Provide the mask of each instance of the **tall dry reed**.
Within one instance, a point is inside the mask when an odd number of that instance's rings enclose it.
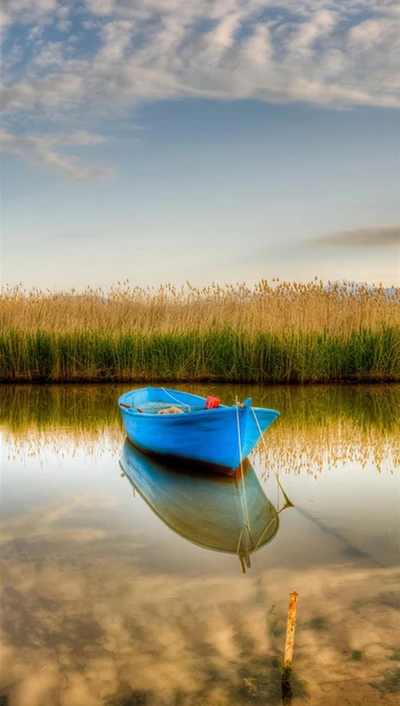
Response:
[[[0,300],[0,333],[14,329],[29,334],[38,330],[54,333],[65,333],[81,331],[92,331],[119,335],[132,332],[155,333],[183,333],[229,327],[252,334],[263,332],[323,332],[335,335],[347,335],[362,328],[374,331],[384,326],[400,325],[400,288],[394,289],[390,298],[381,285],[372,287],[338,283],[325,285],[318,279],[306,284],[275,281],[271,285],[264,279],[251,288],[243,284],[221,286],[216,283],[200,289],[187,284],[179,289],[167,284],[156,289],[133,287],[126,282],[107,292],[89,287],[82,292],[74,291],[53,293],[36,289],[26,292],[21,286],[2,289]]]
[[[389,293],[381,286],[324,283],[317,279],[307,284],[263,280],[250,289],[244,284],[222,286],[215,284],[199,289],[188,284],[179,289],[169,284],[156,289],[132,287],[126,282],[106,292],[88,287],[82,292],[25,291],[22,287],[3,288],[0,298],[0,380],[184,380],[209,379],[267,382],[318,382],[348,379],[388,380],[400,379],[400,288]]]

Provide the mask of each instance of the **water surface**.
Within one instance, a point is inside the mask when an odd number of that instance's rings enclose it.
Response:
[[[292,589],[299,592],[298,617],[294,657],[293,704],[394,704],[398,702],[400,657],[399,524],[400,394],[399,386],[335,386],[302,388],[187,385],[186,389],[202,395],[217,394],[227,404],[251,396],[255,404],[280,409],[281,415],[252,456],[244,474],[245,483],[170,468],[143,457],[126,441],[115,400],[129,387],[121,385],[87,386],[1,386],[0,396],[2,509],[2,628],[0,696],[12,706],[229,706],[282,704],[279,663],[283,655],[288,597]]]

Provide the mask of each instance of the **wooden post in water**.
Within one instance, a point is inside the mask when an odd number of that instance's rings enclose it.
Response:
[[[291,592],[289,600],[289,605],[287,625],[284,657],[282,665],[282,701],[285,706],[289,706],[292,701],[292,690],[290,681],[292,668],[294,641],[296,622],[296,614],[298,598],[298,592]]]

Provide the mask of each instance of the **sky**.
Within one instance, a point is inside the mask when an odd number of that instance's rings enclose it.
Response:
[[[106,289],[120,280],[143,286],[164,283],[257,282],[260,278],[303,281],[345,279],[400,286],[398,127],[399,123],[399,12],[397,3],[386,0],[274,0],[2,0],[1,235],[1,283],[54,290],[92,286]]]

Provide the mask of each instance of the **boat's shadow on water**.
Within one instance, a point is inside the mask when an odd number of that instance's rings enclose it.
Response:
[[[279,516],[282,511],[293,505],[280,486],[284,504],[279,510],[267,497],[249,460],[243,463],[243,473],[239,468],[235,477],[220,475],[203,470],[197,466],[168,463],[140,452],[127,438],[123,447],[120,464],[125,476],[155,514],[173,531],[190,542],[207,549],[237,555],[244,574],[251,565],[251,555],[272,541],[279,529]]]

